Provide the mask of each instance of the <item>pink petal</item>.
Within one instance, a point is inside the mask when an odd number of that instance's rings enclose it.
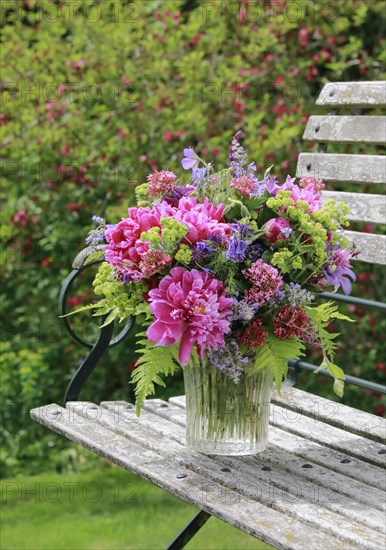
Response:
[[[150,308],[158,320],[165,323],[173,324],[180,323],[182,319],[175,319],[169,314],[176,309],[171,304],[163,300],[158,300],[150,304]]]
[[[198,343],[197,342],[196,346],[199,358],[202,360],[204,360],[205,356],[205,347]]]
[[[165,330],[165,324],[159,321],[155,321],[155,322],[151,324],[147,330],[147,336],[149,340],[150,341],[159,343],[159,342],[163,337]]]
[[[187,329],[184,333],[182,337],[179,349],[179,361],[182,366],[187,365],[190,359],[192,353],[193,343],[190,331]]]
[[[169,324],[162,323],[161,321],[156,321],[148,328],[147,333],[148,339],[151,341],[155,341],[157,345],[166,346],[172,345],[176,343],[179,339],[184,329],[183,322],[180,326],[178,325],[169,326]]]

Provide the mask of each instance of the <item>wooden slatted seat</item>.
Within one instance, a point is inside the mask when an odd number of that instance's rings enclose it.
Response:
[[[135,416],[133,404],[120,401],[95,404],[76,401],[81,387],[112,338],[112,326],[102,328],[98,342],[73,379],[66,395],[66,408],[53,404],[30,411],[34,420],[120,466],[142,477],[199,508],[199,512],[168,548],[174,550],[181,549],[212,515],[278,548],[285,549],[345,549],[350,548],[377,550],[385,546],[386,524],[385,520],[386,502],[385,496],[386,422],[378,417],[288,386],[278,395],[274,391],[271,408],[269,444],[267,450],[258,455],[246,457],[208,456],[192,451],[185,446],[185,396],[171,398],[168,403],[157,399],[145,401],[140,419]],[[378,115],[311,115],[304,134],[304,139],[325,144],[365,144],[360,154],[315,152],[300,153],[296,176],[311,175],[331,181],[335,185],[356,184],[358,192],[330,189],[323,191],[323,201],[332,198],[345,201],[351,208],[350,221],[379,225],[385,222],[385,196],[377,193],[367,193],[368,188],[386,184],[386,164],[378,146],[386,141],[385,119]],[[316,103],[334,109],[373,109],[386,104],[385,82],[363,83],[330,83],[325,85]],[[349,231],[348,235],[362,251],[359,260],[379,264],[386,264],[386,241],[380,231],[373,234]],[[83,268],[86,255],[82,253],[75,259],[72,272],[62,290],[61,299],[64,304],[70,282]],[[305,370],[314,370],[312,365],[304,364]],[[377,390],[386,393],[386,388],[377,385]],[[371,382],[363,382],[362,386],[371,388]]]
[[[378,549],[383,547],[386,530],[385,521],[385,478],[383,468],[386,448],[380,419],[374,423],[372,415],[355,410],[355,426],[365,436],[347,431],[344,419],[340,428],[328,422],[334,420],[334,415],[317,418],[310,416],[310,402],[297,395],[298,390],[291,388],[292,392],[283,399],[276,397],[271,412],[270,445],[263,454],[251,457],[204,456],[185,447],[185,397],[171,398],[169,404],[157,399],[147,400],[139,420],[134,414],[134,406],[124,402],[105,402],[98,405],[80,402],[69,402],[66,409],[53,404],[31,411],[32,418],[116,464],[139,475],[207,512],[278,548],[293,549],[345,549],[349,548]],[[346,417],[354,412],[346,406]]]

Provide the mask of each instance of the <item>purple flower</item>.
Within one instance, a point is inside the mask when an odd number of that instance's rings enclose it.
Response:
[[[201,184],[204,182],[207,169],[204,167],[200,168],[198,168],[194,170],[192,175],[193,179],[197,184]]]
[[[209,240],[215,244],[216,244],[219,246],[223,246],[223,245],[225,241],[224,237],[222,235],[218,235],[212,234],[208,236],[208,240]]]
[[[241,131],[238,131],[234,136],[232,139],[229,151],[228,158],[232,163],[235,159],[236,161],[235,156],[239,156],[242,149],[239,143],[239,141],[241,137]],[[239,160],[239,158],[236,159]]]
[[[185,186],[187,187],[176,186],[173,190],[168,193],[169,194],[164,195],[163,200],[170,205],[176,207],[178,207],[179,200],[183,197],[191,195],[192,193],[195,189],[193,186]]]
[[[313,295],[307,290],[302,288],[300,284],[292,282],[290,282],[287,288],[285,293],[289,303],[293,307],[303,307],[314,299]]]
[[[207,256],[213,252],[213,248],[210,244],[210,243],[204,241],[200,241],[196,243],[195,244],[193,248],[193,255],[192,257],[193,261],[199,262],[200,261]]]
[[[192,170],[193,174],[195,173],[195,172],[198,168],[200,162],[199,158],[191,147],[184,149],[184,157],[181,163],[184,169],[187,170]]]
[[[245,252],[249,245],[248,241],[243,240],[236,236],[232,236],[230,240],[227,252],[226,251],[226,256],[228,260],[235,263],[245,261]]]
[[[238,301],[234,297],[234,302],[232,308],[233,314],[232,321],[240,321],[244,323],[250,322],[253,318],[257,309],[253,304],[249,304],[244,300]]]
[[[350,295],[352,287],[350,277],[355,281],[356,277],[349,262],[351,256],[351,252],[348,248],[343,250],[338,250],[333,254],[328,263],[325,264],[323,268],[323,272],[327,283],[334,286],[334,292],[336,292],[339,288],[341,286],[345,295]]]
[[[249,356],[244,356],[241,351],[238,344],[235,339],[231,339],[223,346],[214,351],[211,351],[208,355],[209,361],[214,365],[221,370],[236,384],[238,383],[243,373],[245,364],[247,364],[250,360]]]
[[[254,262],[258,259],[262,257],[264,251],[264,247],[262,245],[258,244],[253,244],[248,247],[247,254],[248,259],[252,260]]]
[[[85,240],[86,244],[90,245],[95,246],[100,242],[104,240],[104,233],[99,232],[96,230],[91,230],[88,236]]]
[[[241,237],[246,237],[250,235],[249,229],[251,224],[243,224],[239,222],[231,224],[230,225],[233,234],[237,234]]]
[[[86,244],[87,244],[93,247],[97,246],[100,242],[104,240],[105,233],[106,229],[105,219],[99,216],[93,215],[92,217],[92,221],[100,225],[95,229],[90,230],[88,235],[85,240]]]
[[[267,181],[266,185],[267,191],[268,191],[270,195],[275,196],[281,188],[280,187],[277,183],[275,177],[270,177]]]

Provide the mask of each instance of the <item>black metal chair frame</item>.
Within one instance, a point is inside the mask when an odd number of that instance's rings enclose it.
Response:
[[[113,337],[114,321],[100,329],[99,337],[94,345],[84,340],[74,332],[68,321],[67,317],[62,317],[67,330],[74,340],[91,351],[83,361],[69,383],[64,399],[64,404],[70,401],[77,401],[83,387],[94,370],[98,362],[109,348],[119,344],[130,332],[134,323],[134,319],[130,317],[117,336]],[[73,261],[71,272],[62,285],[59,297],[59,315],[63,316],[67,315],[67,300],[69,292],[73,283],[80,274],[89,267],[104,261],[103,257],[87,262],[88,258],[96,251],[103,250],[103,247],[92,248],[88,247],[79,253]],[[200,510],[169,545],[166,550],[181,550],[201,528],[212,515],[207,512]],[[372,301],[333,293],[321,293],[321,297],[351,304],[386,311],[386,303]],[[317,367],[304,361],[290,360],[287,384],[292,386],[296,385],[297,374],[301,369],[312,373]],[[386,394],[386,386],[352,376],[346,374],[346,382],[361,387],[381,393]],[[330,377],[328,370],[322,370],[318,373]]]

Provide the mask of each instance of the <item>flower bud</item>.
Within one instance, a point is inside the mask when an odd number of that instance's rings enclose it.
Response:
[[[266,231],[264,237],[271,245],[282,239],[288,238],[292,230],[289,223],[286,219],[280,218],[274,218],[263,224],[265,225],[261,228]]]

